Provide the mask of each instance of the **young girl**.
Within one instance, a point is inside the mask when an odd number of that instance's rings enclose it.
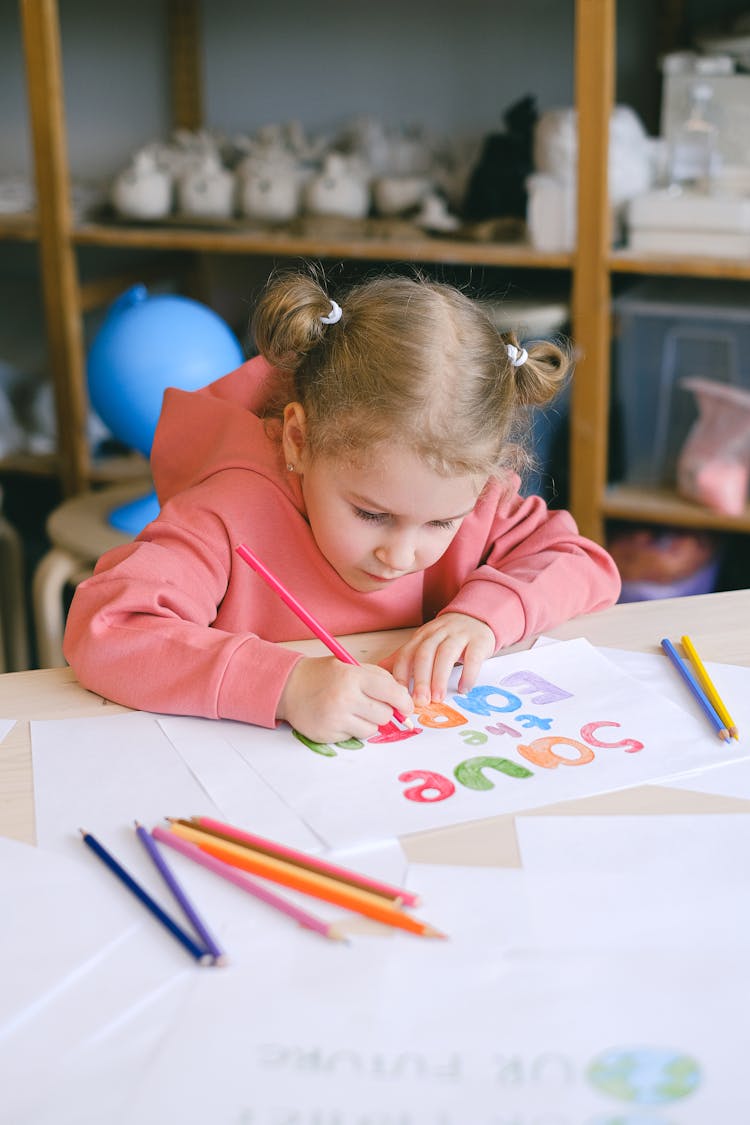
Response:
[[[64,652],[83,686],[136,709],[227,718],[271,727],[282,719],[316,742],[369,737],[394,714],[444,697],[453,666],[462,663],[459,691],[471,689],[481,663],[499,650],[576,615],[610,606],[621,588],[616,568],[605,550],[580,536],[569,513],[548,511],[540,497],[520,497],[515,434],[521,408],[547,403],[561,386],[569,363],[562,350],[545,341],[522,348],[514,337],[500,335],[480,305],[453,288],[426,280],[386,276],[360,284],[334,302],[312,274],[294,274],[272,278],[254,313],[253,332],[260,355],[198,393],[168,389],[152,450],[152,471],[162,509],[132,544],[109,551],[75,594],[67,622]],[[412,626],[416,631],[382,666],[345,664],[333,656],[305,657],[277,643],[310,635],[298,619],[234,551],[239,543],[247,544],[330,632],[339,635]]]

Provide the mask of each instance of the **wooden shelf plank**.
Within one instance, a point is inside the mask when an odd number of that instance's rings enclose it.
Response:
[[[12,452],[0,458],[0,474],[32,476],[37,477],[53,477],[58,475],[60,471],[59,458],[55,453],[37,454],[22,452]]]
[[[711,279],[720,278],[750,280],[750,259],[733,259],[688,255],[680,256],[650,255],[624,250],[619,250],[611,254],[609,261],[609,269],[615,273],[634,273],[648,275],[686,276]]]
[[[239,227],[230,229],[174,226],[122,226],[99,223],[83,223],[74,228],[73,239],[77,245],[195,251],[293,257],[306,257],[362,260],[432,262],[529,268],[570,269],[573,255],[565,253],[543,253],[522,242],[486,242],[424,236],[385,238],[307,235]]]
[[[114,456],[107,456],[91,460],[88,479],[91,484],[119,483],[136,482],[142,480],[148,483],[150,479],[149,467],[146,459],[136,452]],[[0,458],[0,475],[21,475],[33,477],[57,477],[60,472],[59,456],[55,453],[42,453],[14,452]]]
[[[39,236],[39,226],[36,214],[31,212],[0,214],[0,240],[34,241]]]
[[[89,479],[92,484],[124,483],[144,481],[148,487],[152,487],[148,461],[141,454],[134,452],[130,454],[123,454],[119,456],[110,456],[92,459],[90,464]]]
[[[691,528],[744,533],[750,532],[750,503],[746,507],[744,513],[738,516],[724,515],[701,505],[682,498],[670,489],[622,484],[608,486],[601,503],[602,514],[607,518],[636,522],[656,523]]]

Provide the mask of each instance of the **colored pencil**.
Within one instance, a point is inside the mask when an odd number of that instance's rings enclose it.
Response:
[[[157,825],[152,831],[153,837],[165,844],[256,898],[296,921],[299,925],[332,940],[347,941],[346,937],[336,925],[327,923],[283,898],[242,872],[209,854],[196,845]]]
[[[104,864],[134,895],[146,908],[201,965],[209,965],[214,962],[210,953],[195,942],[193,938],[174,921],[98,841],[95,837],[83,829],[79,829],[84,842]]]
[[[341,883],[329,877],[304,869],[233,843],[212,837],[197,829],[172,822],[171,831],[196,844],[207,853],[224,862],[299,891],[354,911],[391,926],[429,937],[441,937],[445,936],[428,924],[414,918],[395,905],[370,892]]]
[[[722,740],[730,740],[730,735],[699,683],[693,675],[690,669],[681,658],[671,641],[664,637],[661,641],[661,645],[666,654],[687,685],[709,720]]]
[[[328,875],[340,882],[367,890],[384,898],[410,906],[418,905],[419,900],[417,895],[405,889],[398,888],[319,858],[287,847],[208,817],[193,817],[189,819],[177,818],[166,818],[170,821],[198,828],[206,833],[234,843],[246,845],[253,850],[285,861],[297,866]]]
[[[325,628],[299,601],[287,588],[261,561],[253,551],[243,543],[235,547],[238,554],[274,591],[281,599],[299,618],[326,646],[330,651],[344,663],[359,666],[359,661],[335,638]],[[396,720],[411,729],[413,724],[399,711],[394,709],[393,714]]]
[[[135,824],[136,834],[183,912],[216,964],[223,965],[227,963],[226,955],[215,940],[186,894],[149,833],[137,820]]]
[[[727,728],[731,736],[735,739],[739,738],[738,729],[708,673],[692,641],[688,635],[681,636],[681,642],[696,672],[701,685],[717,713]]]

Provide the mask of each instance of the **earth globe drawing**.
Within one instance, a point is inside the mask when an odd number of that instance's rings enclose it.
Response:
[[[701,1073],[698,1063],[690,1056],[675,1050],[653,1047],[638,1046],[610,1048],[595,1057],[587,1068],[587,1077],[592,1086],[600,1092],[635,1106],[657,1106],[668,1105],[692,1094],[700,1085]],[[616,1115],[615,1120],[629,1122],[630,1118]],[[636,1113],[634,1121],[639,1121]]]
[[[145,285],[137,284],[124,291],[110,307],[90,346],[87,358],[87,378],[91,404],[110,431],[125,446],[149,456],[165,389],[174,386],[184,390],[197,390],[239,366],[245,359],[239,340],[222,318],[207,306],[190,298],[169,294],[150,295]],[[108,522],[120,531],[135,535],[160,512],[156,492],[152,491],[112,511]]]

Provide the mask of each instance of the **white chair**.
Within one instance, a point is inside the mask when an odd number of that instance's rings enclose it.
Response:
[[[35,570],[32,586],[33,611],[38,663],[40,667],[60,667],[65,665],[62,647],[65,619],[64,595],[66,587],[74,586],[91,574],[98,558],[110,548],[129,542],[132,537],[111,527],[107,518],[112,509],[143,494],[144,483],[140,481],[126,486],[111,487],[77,496],[65,502],[52,511],[47,519],[46,530],[52,545]]]

